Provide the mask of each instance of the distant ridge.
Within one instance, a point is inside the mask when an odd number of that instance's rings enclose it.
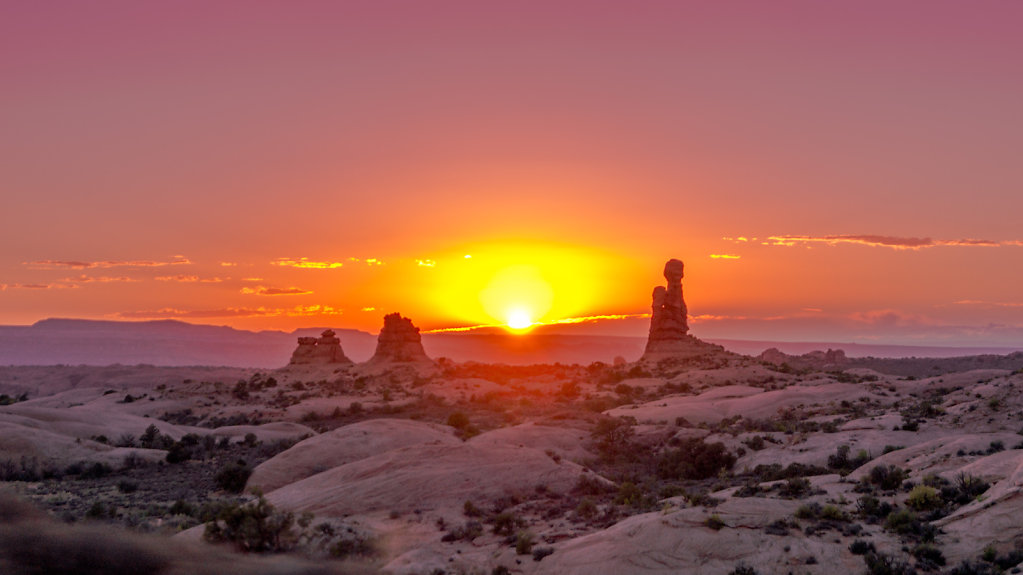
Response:
[[[292,332],[239,330],[228,326],[192,324],[176,320],[160,320],[136,322],[51,318],[26,326],[0,326],[0,365],[77,365],[146,364],[170,366],[196,365],[274,368],[286,366],[300,336],[317,336],[329,326],[299,329]],[[458,361],[517,364],[610,362],[619,356],[629,361],[636,361],[643,352],[646,337],[640,336],[569,334],[570,327],[558,326],[558,334],[539,329],[525,337],[495,330],[466,333],[427,333],[422,335],[423,347],[432,358],[446,357]],[[903,357],[942,358],[988,354],[1004,355],[1023,350],[1023,347],[973,347],[909,346],[832,342],[783,342],[729,339],[709,339],[733,352],[756,356],[772,346],[788,354],[802,354],[814,350],[843,349],[848,357],[899,358]],[[366,361],[374,352],[377,336],[366,331],[334,328],[346,354],[356,362]]]

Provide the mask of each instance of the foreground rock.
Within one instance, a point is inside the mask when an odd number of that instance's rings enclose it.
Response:
[[[341,465],[367,458],[393,449],[423,445],[457,445],[462,442],[454,437],[450,427],[408,420],[386,419],[373,419],[346,426],[305,440],[259,465],[254,471],[248,482],[247,488],[258,487],[265,493]]]

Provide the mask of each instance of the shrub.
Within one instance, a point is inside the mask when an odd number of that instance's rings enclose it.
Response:
[[[863,555],[876,552],[874,544],[857,538],[849,547],[850,552],[855,555]]]
[[[447,419],[447,425],[460,430],[467,428],[470,424],[468,416],[461,412],[454,412]]]
[[[752,567],[740,562],[735,567],[728,575],[758,575],[758,572]]]
[[[549,547],[538,547],[533,550],[532,555],[534,561],[540,561],[547,556],[554,553],[554,549]]]
[[[206,524],[204,539],[211,542],[230,542],[241,551],[260,552],[276,552],[288,550],[296,539],[292,528],[294,523],[294,513],[277,511],[261,494],[257,501],[244,505],[228,505],[221,509],[214,520]]]
[[[596,503],[591,498],[583,498],[576,507],[575,512],[578,517],[584,520],[588,520],[593,518],[597,514],[598,510]]]
[[[906,502],[907,506],[917,511],[926,511],[942,507],[944,503],[937,490],[932,487],[925,485],[917,485],[912,489]]]
[[[215,475],[214,480],[218,488],[233,493],[239,493],[244,490],[247,480],[252,475],[252,470],[243,459],[238,461],[224,465]]]
[[[517,534],[515,547],[516,551],[516,554],[521,555],[529,554],[532,552],[534,536],[531,532],[525,531],[521,531]]]
[[[936,566],[944,566],[946,561],[940,549],[931,544],[922,544],[915,547],[912,552],[913,556],[921,563]]]
[[[502,535],[513,535],[516,528],[524,526],[524,521],[512,513],[508,512],[503,512],[493,516],[493,525],[492,529],[495,534]]]
[[[869,553],[863,556],[867,567],[867,575],[915,575],[916,571],[906,563],[886,554],[878,553]]]
[[[722,528],[727,526],[725,522],[722,520],[718,514],[713,514],[705,520],[705,526],[716,531],[720,530]]]
[[[870,484],[875,485],[884,490],[894,490],[901,486],[907,475],[905,471],[893,465],[878,465],[873,467],[870,471],[868,480]]]
[[[723,443],[717,442],[709,445],[696,437],[680,441],[677,448],[666,451],[657,462],[657,472],[660,477],[666,479],[690,479],[694,480],[705,479],[716,476],[723,470],[729,470],[736,463],[736,457],[727,451]]]

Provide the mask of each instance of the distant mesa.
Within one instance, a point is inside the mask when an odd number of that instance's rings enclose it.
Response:
[[[421,342],[421,337],[418,327],[414,326],[411,319],[403,317],[398,313],[392,313],[384,316],[384,325],[380,332],[375,353],[367,363],[372,365],[388,363],[426,363],[433,364],[432,360],[427,356]]]
[[[720,346],[706,343],[688,334],[689,329],[687,307],[683,296],[682,281],[684,274],[684,263],[677,259],[670,259],[665,265],[663,273],[668,285],[655,287],[652,294],[652,309],[650,329],[647,344],[641,360],[654,361],[671,358],[685,358],[703,354],[715,349],[722,350]]]
[[[328,364],[349,364],[353,363],[343,352],[340,341],[333,330],[328,329],[323,332],[319,338],[313,337],[298,337],[298,346],[292,354],[289,365]]]

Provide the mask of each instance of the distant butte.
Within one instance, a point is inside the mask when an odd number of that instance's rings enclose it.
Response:
[[[344,353],[340,344],[340,340],[332,329],[323,331],[320,338],[312,337],[298,337],[298,346],[293,353],[289,365],[322,364],[349,364],[353,363]]]

